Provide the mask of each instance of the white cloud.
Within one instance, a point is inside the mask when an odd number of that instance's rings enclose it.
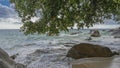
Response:
[[[17,17],[18,16],[14,9],[7,6],[4,6],[0,4],[0,18],[6,18],[13,17]]]
[[[18,29],[23,25],[20,23],[20,19],[10,18],[0,18],[0,29]]]
[[[33,22],[35,22],[39,20],[39,18],[37,17],[32,17],[31,20]]]
[[[93,25],[95,26],[88,28],[91,29],[112,29],[120,27],[120,25],[108,25],[100,24],[98,25]]]
[[[13,8],[5,6],[4,6],[0,4],[0,29],[19,29],[22,24],[19,17],[18,16],[18,15]]]
[[[118,23],[118,22],[115,21],[111,19],[105,19],[104,22],[105,25],[114,25]]]
[[[23,25],[19,22],[21,22],[20,19],[14,9],[11,7],[4,6],[0,4],[0,29],[19,29],[20,27],[21,26]],[[116,24],[115,21],[111,20],[105,20],[105,24],[103,24],[95,25],[94,27],[90,27],[91,29],[96,28],[100,29],[103,28],[103,29],[106,28],[113,28],[120,27],[120,25],[114,25]],[[34,22],[39,19],[35,17],[34,17],[30,20]],[[76,29],[78,27],[75,26],[74,28]],[[0,0],[0,1],[1,1],[2,0]]]
[[[8,24],[4,23],[1,23],[0,25],[0,29],[18,29],[23,25],[19,24],[12,24],[6,23]]]

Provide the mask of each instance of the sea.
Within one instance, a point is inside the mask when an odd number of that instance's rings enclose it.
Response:
[[[120,53],[120,38],[114,38],[114,36],[112,36],[110,31],[107,29],[101,29],[99,30],[101,35],[101,37],[91,37],[93,39],[89,40],[88,39],[90,38],[90,29],[85,29],[77,30],[73,29],[68,31],[70,32],[66,32],[62,31],[58,36],[47,36],[46,34],[42,34],[38,35],[39,34],[30,35],[26,35],[18,29],[0,29],[0,48],[4,49],[10,56],[14,55],[18,55],[17,56],[15,60],[16,62],[21,63],[27,66],[27,68],[70,68],[70,64],[75,60],[71,58],[67,58],[66,55],[69,49],[76,44],[83,43],[88,43],[99,44],[108,47],[113,51],[118,51],[116,52]]]

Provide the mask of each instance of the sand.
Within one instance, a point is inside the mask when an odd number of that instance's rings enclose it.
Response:
[[[115,57],[105,58],[90,58],[82,59],[75,61],[71,64],[71,68],[120,68],[120,56],[113,56]]]

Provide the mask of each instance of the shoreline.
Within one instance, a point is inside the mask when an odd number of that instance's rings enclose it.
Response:
[[[73,61],[71,64],[70,68],[120,68],[120,55],[115,55],[117,56],[109,57],[100,57],[88,58],[80,59],[76,61]]]
[[[113,51],[118,51],[116,52],[120,53],[120,46],[119,48],[120,42],[120,38],[114,38],[111,34],[111,33],[105,30],[105,31],[100,30],[101,32],[101,37],[93,38],[91,39],[93,40],[86,40],[86,38],[89,38],[90,34],[89,35],[89,30],[84,30],[80,33],[72,35],[70,34],[78,31],[76,30],[72,30],[69,32],[63,33],[65,32],[61,32],[60,36],[55,36],[51,37],[43,35],[34,35],[24,36],[23,33],[22,33],[17,30],[0,30],[0,37],[1,35],[0,44],[1,44],[0,47],[4,49],[10,56],[12,55],[16,55],[18,53],[19,55],[15,58],[15,62],[23,64],[27,66],[27,68],[40,68],[38,67],[45,68],[70,68],[70,63],[71,63],[76,60],[72,59],[66,58],[63,60],[63,59],[66,55],[66,54],[71,47],[76,44],[83,43],[90,43],[99,44],[108,47]],[[101,60],[102,59],[97,59],[93,58],[95,59],[89,60],[89,62]],[[83,61],[88,62],[84,60],[86,59],[81,59],[81,61]],[[93,66],[92,68],[94,68]],[[114,68],[113,66],[112,68]],[[120,68],[119,66],[118,68]]]

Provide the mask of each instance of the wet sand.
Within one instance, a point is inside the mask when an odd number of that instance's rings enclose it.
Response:
[[[71,64],[71,68],[120,68],[120,56],[115,56],[117,57],[103,58],[94,58],[82,59],[75,61]]]

